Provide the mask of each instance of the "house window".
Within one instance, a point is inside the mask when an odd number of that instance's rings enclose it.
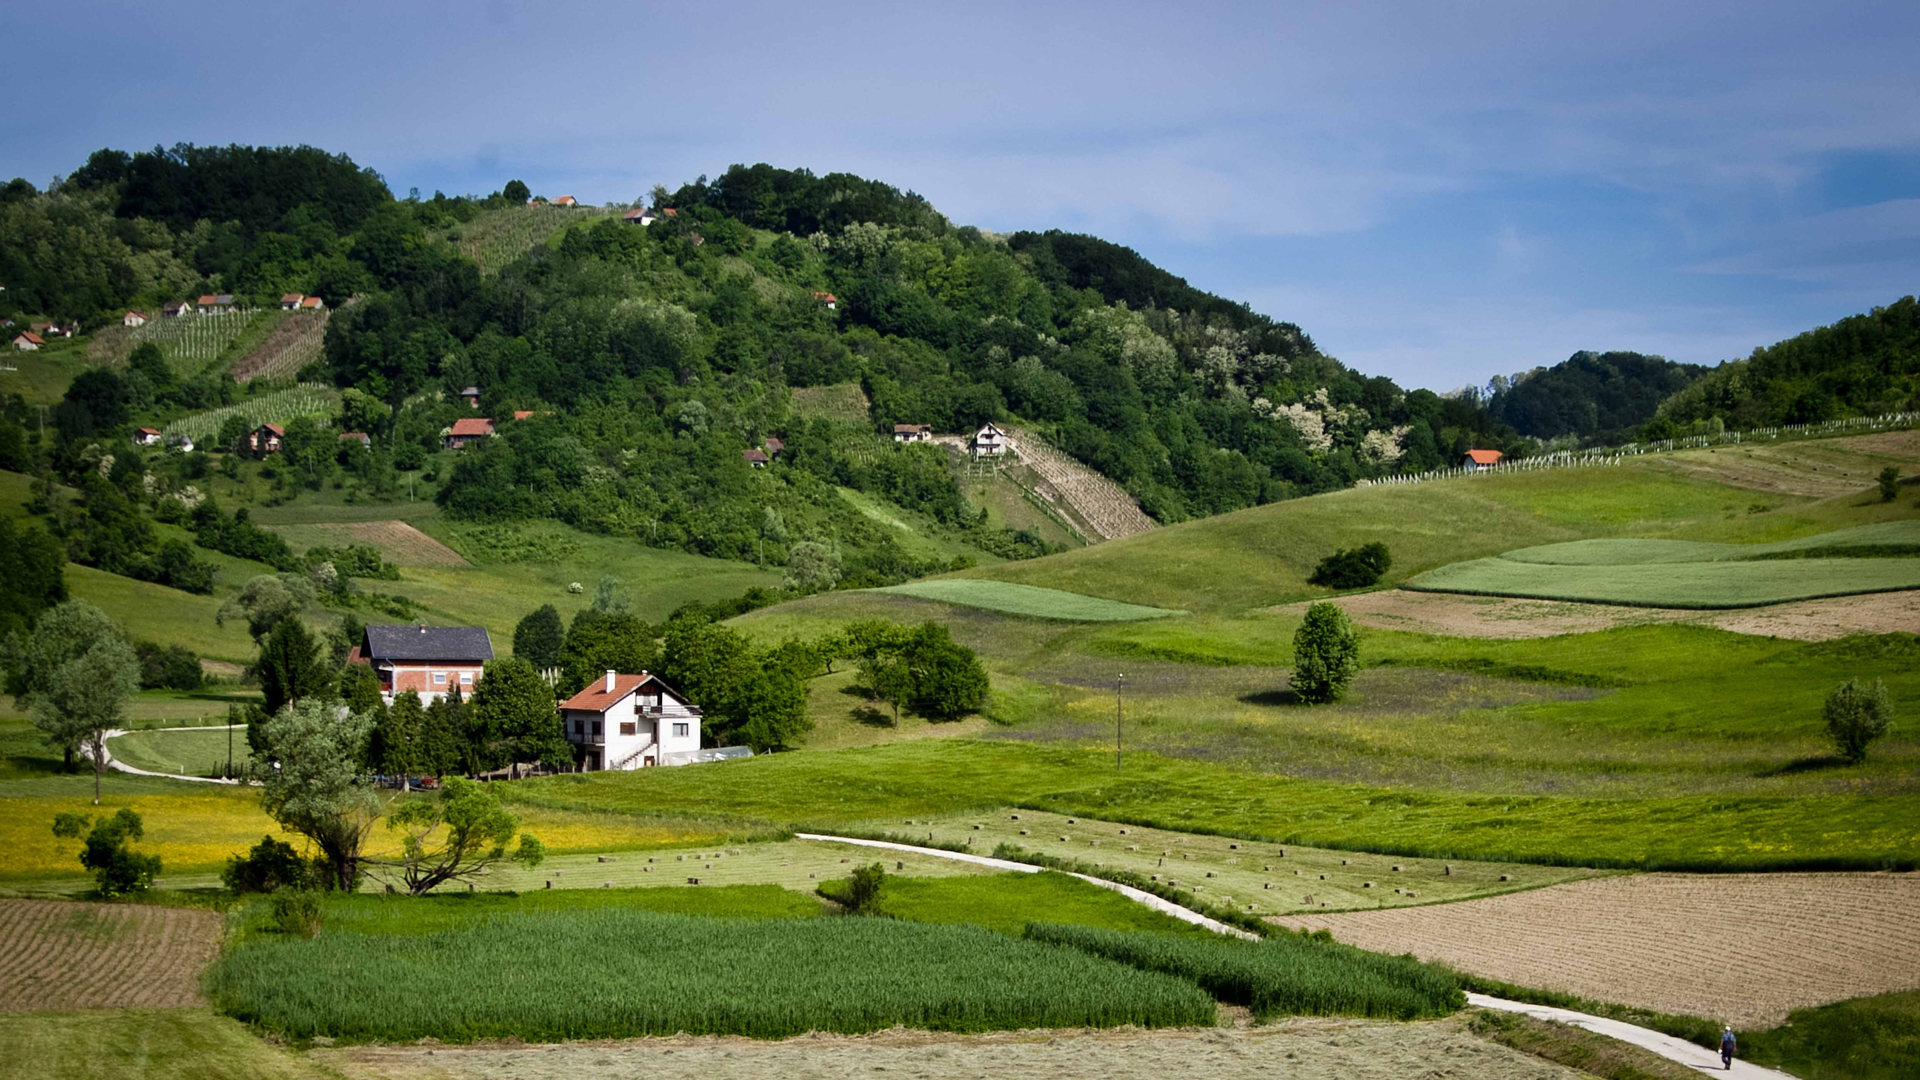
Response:
[[[572,726],[574,735],[585,735],[586,731],[586,721],[579,718],[574,718]]]
[[[689,734],[689,723],[677,722],[672,725],[672,733],[674,737],[687,737]]]
[[[459,680],[462,685],[471,685],[473,682],[473,673],[469,671],[461,673]]]
[[[432,681],[434,685],[445,685],[447,678],[447,672],[432,672]]]
[[[632,736],[636,734],[637,727],[635,722],[621,722],[619,726],[619,731],[622,736]]]
[[[596,720],[592,722],[592,734],[597,737],[603,736],[603,721]]]

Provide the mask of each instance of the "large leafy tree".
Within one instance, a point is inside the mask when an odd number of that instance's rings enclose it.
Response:
[[[559,666],[566,639],[566,635],[559,612],[550,604],[545,604],[521,619],[516,627],[513,640],[513,655],[527,661],[539,671]]]
[[[475,690],[471,707],[473,728],[479,738],[480,769],[490,769],[542,762],[553,768],[570,767],[573,760],[571,745],[565,739],[553,689],[526,660],[516,657],[489,663]]]
[[[343,717],[334,703],[310,696],[285,707],[261,724],[262,759],[268,763],[262,777],[262,808],[284,828],[313,840],[325,864],[330,887],[351,891],[360,880],[363,842],[382,809],[377,792],[360,764],[374,721],[367,714],[347,712]]]
[[[313,588],[302,578],[286,575],[257,575],[247,581],[240,592],[222,604],[216,613],[216,621],[222,625],[229,619],[241,618],[246,621],[251,636],[257,641],[266,636],[281,620],[302,610],[313,598]]]
[[[96,819],[89,815],[64,812],[56,814],[52,829],[56,837],[83,839],[83,847],[79,858],[83,867],[95,873],[98,894],[108,899],[145,892],[162,869],[160,856],[133,852],[127,845],[145,835],[141,814],[124,807],[112,816],[104,815]]]
[[[71,768],[80,742],[57,717],[58,710],[50,701],[43,713],[39,703],[50,696],[55,677],[64,665],[81,657],[98,642],[107,638],[124,638],[124,632],[108,615],[87,601],[75,599],[60,604],[42,614],[32,633],[20,650],[11,684],[18,706],[31,710],[37,726],[46,733],[50,744],[62,750],[67,768]]]
[[[1289,684],[1301,700],[1310,703],[1324,703],[1336,700],[1343,695],[1359,668],[1358,636],[1346,612],[1332,602],[1319,602],[1310,606],[1294,638],[1294,668]]]
[[[628,611],[604,611],[588,608],[576,614],[558,656],[566,689],[577,690],[609,670],[631,674],[655,669],[662,662],[654,628]]]
[[[110,633],[93,641],[85,651],[54,669],[46,690],[34,697],[33,714],[35,722],[56,745],[81,747],[94,765],[94,805],[100,802],[100,787],[107,760],[105,741],[107,733],[123,724],[125,703],[140,689],[140,662],[134,649],[123,638]]]
[[[66,555],[58,542],[36,525],[0,518],[0,641],[10,634],[22,633],[43,611],[66,598],[63,570]]]

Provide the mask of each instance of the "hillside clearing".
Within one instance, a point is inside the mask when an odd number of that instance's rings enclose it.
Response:
[[[173,1007],[200,1003],[199,972],[217,954],[222,920],[216,912],[196,909],[33,900],[0,900],[0,1011]]]
[[[282,535],[296,551],[318,546],[338,547],[353,544],[364,544],[376,547],[388,561],[402,567],[417,566],[465,567],[472,565],[457,552],[406,522],[394,519],[356,522],[295,525],[268,525],[267,528]]]
[[[1912,874],[1763,874],[1717,877],[1670,874],[1646,874],[1583,882],[1464,903],[1351,914],[1284,916],[1273,921],[1298,930],[1330,929],[1339,941],[1387,953],[1410,952],[1481,976],[1666,1012],[1721,1019],[1746,1028],[1778,1025],[1794,1009],[1869,994],[1920,987],[1920,876]]]
[[[961,578],[925,580],[871,590],[1038,618],[1086,622],[1112,622],[1162,618],[1185,614],[1181,611],[1140,605],[1075,594],[1053,589],[994,581]]]

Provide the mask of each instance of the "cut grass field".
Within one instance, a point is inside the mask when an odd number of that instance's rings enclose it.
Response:
[[[1179,615],[1185,612],[1097,598],[1046,588],[995,581],[962,578],[924,580],[874,590],[1028,617],[1081,622],[1112,622],[1162,618]]]
[[[541,1041],[691,1033],[777,1038],[817,1031],[857,1033],[903,1026],[946,1031],[985,1031],[1041,1027],[1182,1026],[1213,1023],[1214,1001],[1189,983],[1073,952],[1014,939],[980,928],[877,919],[720,919],[611,908],[527,913],[423,935],[324,933],[317,938],[246,942],[223,957],[209,976],[210,993],[224,1011],[285,1037],[396,1041],[513,1038]]]
[[[160,730],[131,732],[108,740],[108,751],[114,759],[135,768],[183,776],[225,776],[229,761],[235,770],[245,772],[250,758],[246,730],[222,726],[191,730]]]
[[[1832,551],[1873,557],[1889,549],[1920,549],[1920,520],[1908,519],[1859,526],[1769,543],[1744,544],[1652,539],[1585,540],[1519,549],[1503,553],[1500,558],[1512,561],[1573,566],[1611,566],[1751,560],[1802,557],[1805,553]]]
[[[0,1014],[0,1075],[41,1080],[96,1080],[105,1076],[133,1080],[338,1080],[338,1073],[261,1039],[243,1024],[203,1008],[105,1010]]]
[[[697,804],[706,812],[821,828],[893,818],[951,816],[1006,805],[1025,805],[1078,817],[1385,854],[1601,867],[1724,870],[1909,867],[1920,863],[1920,836],[1912,829],[1920,798],[1910,794],[1876,796],[1580,798],[1439,791],[1298,780],[1147,753],[1129,756],[1124,772],[1113,771],[1111,747],[1045,746],[965,740],[929,740],[866,749],[775,755],[694,768],[580,775],[518,782],[509,797],[538,805],[594,810],[660,812]]]
[[[1035,874],[1011,873],[930,878],[894,875],[888,860],[889,873],[880,891],[876,912],[885,916],[919,922],[975,924],[1011,936],[1022,936],[1030,922],[1038,920],[1115,930],[1212,937],[1211,932],[1172,918],[1116,893],[1060,873],[1045,871]],[[848,885],[843,878],[822,883],[820,891],[834,900],[844,899]]]

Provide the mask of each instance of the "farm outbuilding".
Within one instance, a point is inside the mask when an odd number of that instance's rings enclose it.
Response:
[[[462,449],[469,443],[478,439],[489,438],[495,434],[495,428],[492,420],[488,418],[463,418],[455,421],[444,437],[444,448],[449,449]]]
[[[931,426],[924,424],[895,424],[893,428],[893,441],[906,443],[931,441],[933,437]]]
[[[1484,449],[1469,449],[1466,454],[1463,462],[1463,466],[1470,469],[1482,469],[1489,468],[1499,463],[1504,456],[1501,451]]]

